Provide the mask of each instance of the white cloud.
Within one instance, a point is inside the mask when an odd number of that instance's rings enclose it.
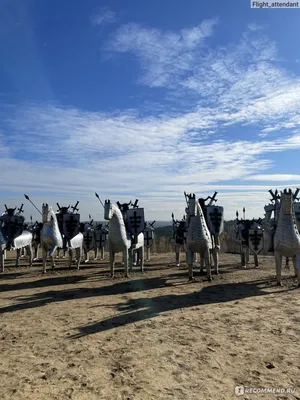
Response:
[[[169,220],[172,212],[182,215],[185,206],[183,191],[194,192],[199,196],[206,196],[217,190],[220,204],[224,205],[227,219],[234,218],[236,209],[246,207],[249,217],[263,215],[263,205],[269,201],[268,185],[234,185],[232,181],[252,180],[285,183],[276,188],[294,187],[299,175],[289,174],[272,174],[273,162],[269,154],[300,149],[300,138],[298,108],[300,97],[300,80],[278,65],[276,45],[262,35],[255,37],[257,29],[252,26],[235,45],[213,49],[207,47],[205,40],[211,36],[217,20],[203,21],[199,26],[175,32],[163,32],[157,29],[144,28],[136,24],[127,24],[116,31],[106,48],[110,51],[134,53],[139,59],[142,74],[139,81],[151,87],[162,86],[186,100],[186,111],[176,112],[167,103],[161,104],[165,112],[151,114],[150,108],[145,118],[136,110],[127,110],[110,113],[85,111],[72,107],[67,108],[29,104],[12,109],[0,121],[0,169],[5,178],[1,185],[1,190],[10,194],[1,197],[18,205],[26,191],[38,205],[46,201],[53,206],[58,201],[67,205],[80,199],[80,210],[84,219],[90,214],[102,217],[102,208],[93,194],[97,190],[102,200],[109,198],[113,201],[140,198],[140,205],[145,207],[147,219]],[[250,139],[238,139],[232,135],[231,128],[240,128],[249,125],[258,132]],[[188,105],[191,93],[199,102],[194,108]],[[35,213],[31,205],[26,204],[26,213]],[[20,154],[27,156],[22,161]],[[285,132],[276,132],[283,128]]]
[[[289,182],[294,181],[298,181],[300,186],[300,175],[286,174],[265,174],[267,175],[262,174],[260,175],[255,175],[249,176],[245,179],[250,180],[270,181],[280,182],[281,181],[287,181]]]
[[[116,16],[115,12],[114,12],[107,7],[102,7],[104,8],[100,8],[96,14],[92,16],[91,20],[94,25],[104,25],[116,22]]]
[[[130,52],[137,55],[143,71],[140,82],[151,87],[157,87],[172,84],[173,79],[177,79],[183,74],[191,69],[195,62],[195,56],[194,52],[199,50],[204,43],[205,38],[211,36],[213,28],[217,23],[217,19],[203,21],[199,26],[188,29],[183,29],[177,33],[169,31],[163,32],[157,29],[149,28],[144,28],[137,24],[131,23],[121,26],[112,37],[105,47],[107,51],[122,53]]]

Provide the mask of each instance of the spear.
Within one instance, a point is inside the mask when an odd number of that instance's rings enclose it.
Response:
[[[25,193],[24,195],[25,199],[29,201],[40,214],[42,215],[42,213],[40,211],[34,204],[30,199],[29,196],[28,197]]]
[[[95,192],[95,196],[96,196],[103,207],[104,209],[104,206],[100,198],[99,199],[99,195]]]
[[[245,221],[245,206],[243,209],[243,218]]]

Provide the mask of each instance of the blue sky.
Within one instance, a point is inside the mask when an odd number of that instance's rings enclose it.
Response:
[[[148,219],[169,220],[172,212],[181,217],[185,206],[183,191],[194,192],[201,198],[218,191],[218,204],[225,206],[225,219],[230,219],[245,206],[248,217],[263,216],[263,206],[269,202],[268,189],[300,188],[299,158],[300,48],[298,44],[300,9],[251,9],[249,0],[215,1],[198,0],[154,1],[101,1],[0,0],[0,166],[2,173],[0,207],[18,205],[25,201],[25,215],[39,217],[34,209],[22,196],[26,192],[39,207],[43,203],[67,205],[78,200],[83,220],[91,214],[97,219],[104,217],[101,207],[94,195],[96,190],[102,199],[109,198],[112,202],[139,198]]]

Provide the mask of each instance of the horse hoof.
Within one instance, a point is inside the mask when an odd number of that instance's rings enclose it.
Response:
[[[209,277],[208,280],[210,282],[214,279],[211,277]]]
[[[283,286],[281,282],[277,282],[277,286],[281,286],[282,287]]]

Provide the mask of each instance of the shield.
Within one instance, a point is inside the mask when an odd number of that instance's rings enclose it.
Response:
[[[80,214],[67,213],[69,214],[63,214],[63,228],[62,232],[65,236],[66,237],[71,239],[79,233],[80,221]]]
[[[144,208],[135,208],[135,209],[131,209],[127,211],[127,228],[130,234],[136,236],[143,232],[145,228]]]
[[[8,239],[11,240],[22,234],[24,223],[24,217],[20,216],[10,216],[7,222],[7,227]]]
[[[294,203],[294,208],[296,223],[299,231],[300,229],[300,203],[298,202],[299,203]]]
[[[263,230],[253,229],[249,229],[249,248],[253,253],[258,254],[263,250],[264,246],[264,235]]]
[[[95,246],[95,236],[93,231],[92,230],[88,230],[84,232],[83,231],[83,235],[84,247],[86,251],[88,251],[92,250]]]
[[[218,235],[219,235],[223,232],[224,228],[224,208],[221,206],[207,206],[206,208],[207,218],[207,222],[208,228],[211,234]]]
[[[146,228],[144,231],[144,245],[146,248],[150,248],[152,246],[154,238],[154,233],[152,229],[150,228]]]

